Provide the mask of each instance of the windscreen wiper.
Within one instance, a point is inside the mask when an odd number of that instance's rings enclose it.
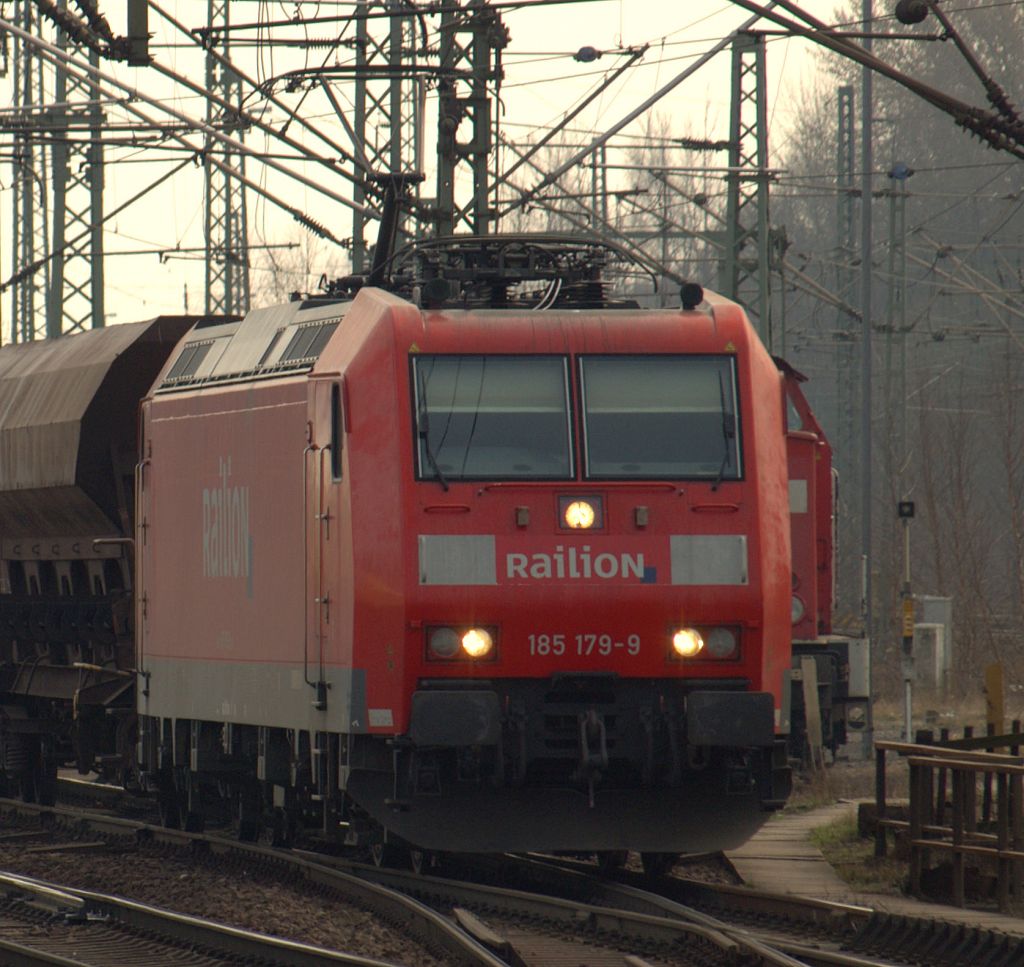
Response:
[[[449,491],[449,485],[447,480],[439,466],[431,446],[429,436],[429,416],[422,391],[418,403],[418,435],[422,443],[422,449],[435,476],[445,492]]]
[[[735,416],[727,411],[725,397],[724,386],[720,370],[718,376],[722,425],[722,430],[724,446],[724,452],[717,476],[711,488],[712,491],[716,491],[722,482],[726,468],[729,464],[731,453],[730,440],[734,439],[736,434]]]

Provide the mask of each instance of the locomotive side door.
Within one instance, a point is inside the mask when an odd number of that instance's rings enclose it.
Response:
[[[337,552],[341,519],[339,495],[343,472],[344,428],[342,424],[342,384],[339,376],[335,374],[310,379],[308,437],[305,451],[306,529],[306,629],[305,652],[306,682],[316,689],[315,708],[322,711],[328,707],[329,689],[327,670],[335,627],[340,619],[337,580]]]

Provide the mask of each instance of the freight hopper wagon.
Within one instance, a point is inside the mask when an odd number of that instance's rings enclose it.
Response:
[[[300,302],[252,312],[241,322],[195,327],[143,402],[137,540],[140,769],[160,794],[169,821],[198,827],[210,814],[234,813],[244,834],[287,840],[297,822],[312,820],[354,842],[399,841],[435,850],[639,850],[651,856],[731,846],[747,838],[788,794],[789,772],[777,732],[790,653],[790,531],[783,377],[738,306],[693,287],[686,309],[647,310],[608,298],[598,276],[606,251],[594,243],[495,238],[422,245],[391,278],[392,291],[367,286],[339,303]]]
[[[97,767],[111,779],[121,779],[135,756],[135,659],[132,625],[134,494],[138,404],[195,318],[164,317],[148,322],[95,331],[71,338],[5,347],[0,354],[0,778],[7,793],[52,802],[57,766],[75,763],[84,774]]]

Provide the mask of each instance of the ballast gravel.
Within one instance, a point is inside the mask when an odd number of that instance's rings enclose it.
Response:
[[[249,871],[235,861],[218,869],[218,857],[188,857],[156,850],[130,848],[116,853],[117,847],[99,847],[94,850],[48,851],[46,842],[21,841],[17,844],[0,842],[0,870],[30,876],[74,888],[110,894],[274,936],[405,965],[441,967],[442,962],[374,914],[304,883],[282,884],[262,870]]]

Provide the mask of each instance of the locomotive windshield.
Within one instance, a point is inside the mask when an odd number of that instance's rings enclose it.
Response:
[[[587,477],[610,479],[655,478],[683,478],[738,479],[741,472],[734,361],[731,356],[592,356],[580,358],[581,388]]]
[[[413,357],[419,479],[450,480],[492,478],[567,479],[573,475],[570,444],[567,367],[563,357],[462,355]]]

